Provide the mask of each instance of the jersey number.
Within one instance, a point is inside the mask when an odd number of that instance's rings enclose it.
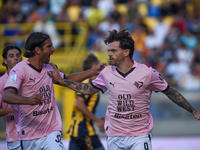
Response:
[[[144,148],[145,150],[149,150],[148,145],[149,144],[145,142],[144,144]]]

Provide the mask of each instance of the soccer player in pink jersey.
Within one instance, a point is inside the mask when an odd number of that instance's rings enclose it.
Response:
[[[7,45],[3,50],[2,57],[3,55],[3,62],[2,64],[4,67],[5,65],[7,70],[4,75],[0,77],[0,114],[1,118],[3,115],[3,118],[6,124],[6,137],[8,150],[21,150],[20,139],[16,128],[14,114],[13,116],[12,110],[10,105],[2,101],[2,95],[4,87],[6,83],[7,79],[9,75],[10,70],[18,63],[22,60],[21,53],[21,49],[18,47],[14,45]]]
[[[184,97],[177,91],[168,85],[162,76],[154,69],[143,64],[138,63],[132,59],[134,51],[134,47],[135,43],[130,34],[126,29],[125,29],[118,32],[115,30],[110,31],[108,37],[104,41],[107,46],[108,44],[108,56],[110,60],[110,66],[105,67],[103,71],[97,76],[97,78],[90,83],[85,84],[66,80],[61,78],[57,71],[54,72],[53,77],[59,84],[70,88],[78,92],[85,94],[93,94],[100,91],[104,92],[108,90],[109,92],[109,105],[107,108],[104,127],[108,137],[107,142],[107,150],[119,150],[123,149],[140,150],[152,150],[151,137],[151,133],[153,126],[153,121],[152,116],[149,109],[150,99],[151,95],[153,91],[157,92],[161,92],[165,94],[168,98],[178,105],[194,115],[197,120],[200,120],[200,113],[194,109]],[[56,71],[57,70],[53,64],[52,65]]]
[[[3,96],[3,101],[7,103],[12,104],[12,108],[16,119],[16,125],[20,138],[23,149],[28,150],[64,150],[63,144],[61,139],[62,131],[62,123],[60,114],[55,100],[54,93],[53,83],[55,83],[52,77],[51,77],[54,71],[53,67],[49,63],[51,54],[55,51],[50,36],[41,32],[32,32],[28,37],[25,44],[25,49],[24,56],[28,58],[19,63],[11,70],[4,89]],[[72,74],[67,76],[63,73],[59,72],[60,76],[64,79],[68,79],[74,81],[80,82],[85,79],[95,75],[98,75],[103,68],[105,67],[105,63],[101,63],[94,68],[84,72]]]

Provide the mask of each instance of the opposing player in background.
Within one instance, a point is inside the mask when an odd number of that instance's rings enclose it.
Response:
[[[107,140],[107,150],[119,150],[123,149],[140,150],[152,150],[151,137],[151,132],[153,128],[153,119],[149,109],[150,99],[151,95],[153,91],[157,92],[161,92],[165,94],[168,98],[181,107],[185,109],[189,112],[193,114],[196,119],[200,120],[200,113],[192,107],[186,99],[177,91],[168,85],[164,78],[154,69],[143,64],[138,63],[132,59],[134,51],[134,47],[135,43],[128,31],[124,29],[119,32],[115,30],[110,31],[109,35],[104,41],[107,46],[108,44],[108,56],[110,60],[111,65],[106,67],[97,77],[97,78],[90,83],[79,83],[71,81],[66,80],[61,78],[57,71],[53,74],[53,78],[61,85],[68,87],[78,92],[91,95],[101,90],[102,92],[109,91],[109,105],[107,109],[104,128],[108,137]],[[56,66],[52,65],[56,71]]]
[[[6,124],[6,137],[8,150],[21,150],[21,147],[19,135],[18,135],[15,123],[15,119],[13,114],[12,111],[10,104],[8,104],[2,101],[2,96],[3,90],[10,72],[13,67],[22,60],[21,53],[21,49],[18,47],[14,45],[7,45],[3,50],[2,57],[3,55],[3,61],[2,65],[6,67],[7,70],[4,75],[0,77],[0,117],[4,116],[3,117],[3,118]]]
[[[62,134],[62,123],[60,114],[55,100],[54,93],[53,83],[55,83],[51,76],[54,71],[53,67],[49,63],[50,57],[55,50],[53,44],[49,35],[41,32],[32,32],[28,37],[25,43],[25,49],[24,56],[28,58],[19,63],[11,70],[3,92],[3,101],[10,104],[18,104],[16,105],[12,105],[14,111],[14,115],[16,119],[16,124],[19,135],[22,142],[23,149],[27,150],[31,150],[35,149],[40,150],[63,150],[64,148],[61,138]],[[67,79],[80,82],[89,77],[99,74],[102,68],[104,68],[105,63],[101,63],[96,67],[87,71],[66,76],[63,72],[59,72],[63,79]]]
[[[94,121],[99,128],[101,132],[102,131],[104,130],[104,118],[97,118],[95,115],[96,109],[100,100],[99,93],[96,93],[90,96],[91,95],[85,95],[77,92],[76,96],[76,100],[74,108],[72,115],[72,120],[71,125],[67,133],[71,135],[71,138],[69,146],[69,150],[104,150],[104,148],[98,136],[96,135],[93,123]],[[85,71],[95,67],[99,64],[99,61],[95,55],[91,54],[89,54],[85,60],[84,59],[82,67],[84,71]],[[82,82],[85,83],[89,83],[94,79],[97,77],[95,76],[92,77]]]

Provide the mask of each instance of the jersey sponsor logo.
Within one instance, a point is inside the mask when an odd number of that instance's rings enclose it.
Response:
[[[141,114],[134,115],[132,114],[126,115],[115,113],[114,117],[116,118],[120,118],[129,119],[139,118],[143,115]]]
[[[39,106],[40,106],[44,104],[45,105],[51,103],[51,90],[49,85],[44,86],[40,87],[39,92],[41,93],[38,93],[42,96],[42,100],[39,104]]]
[[[45,114],[50,113],[53,109],[54,106],[50,107],[52,108],[48,108],[45,110],[37,111],[33,111],[33,116],[36,116]]]
[[[18,75],[14,74],[10,76],[10,78],[9,82],[11,83],[16,82],[17,76]]]
[[[29,80],[35,82],[35,79],[37,78],[29,78]]]
[[[143,82],[137,81],[135,81],[134,85],[139,89],[143,86]]]
[[[131,100],[131,95],[129,94],[120,94],[118,95],[117,106],[117,111],[119,112],[130,111],[134,111],[134,106],[135,108],[134,102],[135,101]]]
[[[110,81],[110,83],[114,88],[114,86],[116,82],[112,83]]]

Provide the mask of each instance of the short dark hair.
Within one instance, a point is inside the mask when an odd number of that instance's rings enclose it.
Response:
[[[91,69],[93,64],[96,64],[94,63],[98,64],[99,62],[98,58],[93,54],[89,54],[85,59],[83,62],[83,63],[82,67],[84,71]]]
[[[30,34],[25,43],[25,51],[23,55],[25,57],[29,58],[35,55],[35,49],[37,46],[42,49],[43,49],[44,43],[48,38],[49,38],[51,37],[47,34],[40,32],[34,32]]]
[[[124,29],[118,32],[116,32],[118,31],[114,29],[114,30],[108,32],[110,33],[108,37],[104,39],[104,42],[107,46],[110,42],[111,43],[115,41],[119,41],[119,47],[124,50],[127,49],[129,49],[130,50],[129,57],[132,59],[135,48],[135,42],[132,38],[130,33],[129,33],[127,29]]]
[[[20,53],[21,56],[21,49],[19,47],[12,44],[8,44],[10,45],[5,46],[2,53],[3,58],[7,59],[7,54],[9,50],[13,49],[17,49]],[[5,66],[7,65],[3,62],[2,65]]]

